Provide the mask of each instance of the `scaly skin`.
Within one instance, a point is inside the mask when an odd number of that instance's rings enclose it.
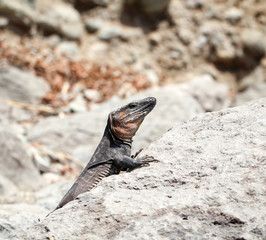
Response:
[[[91,159],[78,178],[57,206],[55,210],[56,210],[62,207],[67,203],[75,199],[79,194],[92,190],[102,178],[113,174],[117,174],[122,170],[131,170],[142,166],[147,165],[151,162],[156,161],[153,157],[146,156],[142,158],[135,158],[138,153],[133,157],[130,158],[132,139],[147,114],[153,109],[156,104],[156,99],[153,97],[149,97],[142,100],[132,102],[110,113],[108,117],[107,125],[102,138],[96,150]]]

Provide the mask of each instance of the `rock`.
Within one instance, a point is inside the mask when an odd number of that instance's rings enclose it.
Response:
[[[235,99],[233,103],[233,106],[238,106],[244,104],[245,102],[260,98],[266,97],[266,84],[265,82],[261,82],[261,83],[254,84],[249,87],[244,91],[237,94]]]
[[[24,1],[16,0],[11,0],[13,1],[7,0],[0,0],[0,14],[3,15],[7,16],[10,21],[20,25],[28,26],[32,23],[33,23],[36,16],[36,14],[32,8],[26,3]]]
[[[200,27],[200,35],[196,39],[193,45],[195,49],[191,49],[198,55],[203,56],[208,60],[219,66],[222,66],[228,68],[237,68],[245,66],[247,68],[250,64],[250,60],[244,56],[243,50],[241,46],[239,34],[231,26],[230,28],[224,23],[219,24],[214,21],[207,21]]]
[[[77,58],[77,57],[79,53],[79,48],[76,42],[70,41],[64,41],[60,43],[59,43],[56,49],[57,49],[58,52],[63,55],[73,59]]]
[[[38,223],[38,216],[45,216],[46,210],[38,206],[31,205],[29,204],[19,203],[17,204],[4,204],[0,205],[0,239],[7,239],[12,240],[21,239],[19,236],[24,232],[31,226]]]
[[[23,189],[32,189],[38,187],[41,182],[41,179],[38,171],[34,165],[31,158],[27,145],[23,139],[19,138],[14,130],[10,125],[0,123],[0,153],[1,151],[0,162],[1,167],[0,170],[0,174],[5,177],[18,187],[18,188]]]
[[[190,9],[198,9],[203,7],[203,1],[201,0],[186,0],[185,3],[187,8]]]
[[[255,70],[249,72],[249,73],[239,80],[239,90],[242,91],[248,88],[254,86],[252,85],[257,85],[261,83],[266,82],[266,78],[265,74],[266,68],[264,71],[263,67],[258,66],[258,67],[254,69]],[[253,99],[248,99],[251,100]]]
[[[30,142],[37,142],[53,150],[70,154],[75,158],[75,150],[80,149],[84,149],[84,156],[80,160],[84,160],[84,163],[89,161],[91,155],[98,144],[103,133],[107,118],[110,109],[96,109],[92,111],[84,113],[80,113],[62,118],[52,117],[42,120],[30,129],[29,129],[27,137]]]
[[[97,102],[100,101],[100,95],[99,91],[92,89],[86,89],[83,94],[84,94],[84,97],[89,101]]]
[[[45,80],[32,74],[32,73],[24,71],[14,67],[9,66],[0,68],[0,93],[1,99],[7,99],[22,102],[35,104],[39,103],[40,99],[44,97],[48,93],[49,89],[49,85],[45,81]]]
[[[0,112],[1,112],[0,116],[0,120],[3,121],[9,121],[10,123],[27,121],[31,120],[34,116],[35,118],[37,114],[31,111],[22,108],[17,106],[11,102],[10,102],[7,100],[1,100],[0,98]]]
[[[30,150],[32,155],[32,157],[37,168],[40,172],[44,173],[48,171],[51,172],[55,172],[54,169],[50,169],[52,168],[51,163],[51,159],[46,155],[42,154],[42,152],[39,152],[36,148],[32,147]],[[42,176],[43,178],[43,173]]]
[[[141,155],[147,154],[155,157],[161,162],[151,163],[149,167],[145,167],[103,179],[96,188],[87,193],[82,194],[75,200],[53,213],[31,228],[27,229],[20,239],[97,239],[180,239],[210,239],[214,238],[219,239],[262,239],[265,235],[265,221],[264,172],[262,166],[265,161],[266,108],[266,99],[261,99],[243,106],[200,115],[182,124],[177,125],[152,144]]]
[[[143,123],[134,139],[133,152],[145,146],[172,126],[173,122],[178,121],[185,121],[199,113],[203,112],[202,108],[193,97],[181,90],[179,85],[174,85],[161,88],[155,88],[136,94],[125,100],[114,98],[107,102],[102,104],[97,108],[86,113],[78,114],[61,119],[53,117],[42,120],[30,129],[27,136],[30,142],[38,142],[54,150],[61,151],[69,154],[85,163],[87,163],[100,140],[105,127],[108,115],[112,110],[136,99],[140,99],[149,96],[153,96],[157,98],[157,104],[155,108]]]
[[[1,175],[0,176],[0,195],[2,196],[12,194],[19,190],[18,189],[13,182],[12,182],[7,178]]]
[[[144,76],[145,74],[147,78],[153,86],[158,86],[159,80],[159,78],[155,71],[152,69],[147,69],[146,71],[145,69]]]
[[[239,22],[243,16],[244,13],[243,10],[242,10],[238,8],[232,7],[234,8],[229,8],[224,14],[225,19],[230,22],[230,23],[235,24]]]
[[[56,33],[61,35],[69,39],[77,40],[80,39],[83,34],[83,24],[80,16],[78,11],[74,9],[71,5],[65,3],[57,0],[45,0],[47,1],[37,0],[37,8],[38,14],[37,23],[40,27],[46,31]]]
[[[89,33],[93,33],[97,31],[101,28],[103,24],[101,20],[95,19],[86,19],[85,23],[85,27],[86,29]]]
[[[182,88],[195,98],[204,110],[206,112],[208,112],[220,110],[230,106],[231,100],[229,97],[229,88],[226,84],[214,81],[214,79],[209,75],[207,74],[195,77],[188,83],[183,84]]]
[[[133,4],[138,6],[140,10],[144,12],[144,13],[151,14],[157,14],[162,13],[166,11],[169,5],[170,1],[171,0],[125,0],[126,4],[131,5]]]
[[[65,107],[62,109],[66,112],[86,112],[88,110],[87,105],[85,100],[81,94],[78,94],[74,100],[72,101]]]
[[[9,20],[8,19],[4,17],[0,17],[0,29],[7,27],[8,23],[9,23]]]
[[[30,7],[34,8],[36,5],[36,1],[38,0],[21,0],[24,2],[30,6]]]
[[[49,46],[54,48],[55,47],[61,43],[61,40],[59,36],[55,34],[49,36],[45,39],[45,43]]]
[[[265,34],[257,30],[253,29],[245,29],[241,34],[242,43],[245,51],[252,56],[253,56],[256,58],[261,58],[266,55],[266,45],[265,38],[266,38]]]
[[[41,207],[50,211],[54,210],[59,202],[63,197],[65,194],[73,184],[74,182],[74,180],[70,180],[66,181],[61,181],[56,183],[50,184],[41,188],[41,189],[36,192],[35,196],[36,200],[35,204],[36,204]]]
[[[188,29],[184,28],[182,28],[178,31],[178,35],[182,42],[186,45],[190,44],[192,41],[194,37],[193,33]]]
[[[210,50],[210,59],[211,57],[213,62],[217,62],[229,65],[231,63],[235,60],[237,52],[235,47],[232,43],[231,39],[227,37],[227,35],[223,32],[216,32],[212,34],[210,40],[210,45],[215,49],[213,54]]]
[[[52,211],[56,206],[66,192],[71,186],[73,183],[73,179],[68,181],[63,181],[48,185],[43,187],[37,191],[33,194],[28,194],[28,192],[16,194],[11,195],[11,197],[7,198],[7,203],[9,200],[9,204],[3,203],[0,198],[0,239],[15,239],[13,240],[21,239],[19,236],[24,232],[31,226],[37,224],[40,218],[45,217],[48,213],[48,211]],[[2,181],[1,174],[0,177],[0,185]]]
[[[110,41],[115,38],[118,38],[123,40],[127,40],[127,38],[124,33],[122,28],[118,26],[114,26],[110,25],[112,26],[106,26],[101,28],[98,34],[98,38],[101,40],[106,41]]]

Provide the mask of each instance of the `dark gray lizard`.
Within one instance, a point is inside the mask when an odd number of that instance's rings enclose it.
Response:
[[[135,158],[138,153],[133,157],[130,158],[132,139],[147,114],[153,109],[156,104],[156,99],[153,97],[149,97],[138,101],[134,101],[118,109],[111,112],[108,117],[107,125],[102,138],[98,146],[91,159],[78,178],[57,206],[55,210],[56,210],[62,207],[67,203],[75,199],[80,194],[91,190],[102,178],[113,174],[117,174],[122,170],[131,170],[135,168],[147,165],[151,162],[156,161],[153,157],[146,156],[141,158]]]

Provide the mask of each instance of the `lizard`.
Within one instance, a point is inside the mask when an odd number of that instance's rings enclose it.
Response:
[[[141,100],[134,101],[113,111],[109,114],[106,126],[101,140],[90,160],[77,179],[72,186],[64,196],[54,211],[62,207],[69,202],[73,200],[82,193],[87,192],[94,188],[101,179],[110,175],[117,174],[122,170],[130,170],[147,165],[151,162],[159,161],[150,156],[145,156],[141,158],[135,158],[141,150],[134,155],[136,156],[131,156],[131,147],[133,140],[133,138],[144,119],[152,110],[156,104],[156,98],[152,97],[148,97]]]

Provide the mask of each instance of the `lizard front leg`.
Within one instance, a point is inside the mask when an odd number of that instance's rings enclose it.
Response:
[[[144,166],[148,166],[150,162],[157,162],[159,161],[153,158],[155,157],[149,156],[146,155],[146,156],[139,158],[136,159],[128,156],[122,155],[120,155],[116,156],[114,160],[113,160],[115,164],[116,165],[123,170],[129,169],[127,170],[132,170],[135,168],[141,167]]]

